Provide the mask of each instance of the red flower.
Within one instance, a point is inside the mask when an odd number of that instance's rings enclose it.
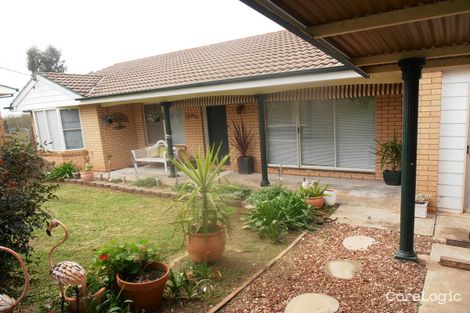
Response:
[[[99,256],[99,260],[101,261],[105,261],[110,259],[110,256],[107,254],[103,254]]]
[[[3,159],[0,159],[0,165],[1,167],[4,163]]]

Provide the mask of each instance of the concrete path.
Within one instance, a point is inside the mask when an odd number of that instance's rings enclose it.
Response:
[[[433,244],[430,257],[428,264],[428,269],[423,290],[421,305],[417,313],[442,313],[446,312],[459,313],[470,313],[470,271],[461,270],[442,266],[438,263],[442,255],[450,257],[458,258],[470,261],[470,249],[454,247],[438,244]]]

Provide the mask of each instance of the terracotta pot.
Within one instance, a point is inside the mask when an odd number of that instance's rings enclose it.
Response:
[[[305,202],[313,207],[320,208],[324,206],[324,202],[325,202],[324,198],[321,196],[317,197],[311,197],[306,199]]]
[[[226,239],[225,228],[221,226],[218,231],[212,233],[204,234],[191,234],[186,242],[186,246],[188,253],[192,260],[196,263],[203,263],[207,262],[210,263],[216,261],[221,257],[223,253],[225,248]]]
[[[92,295],[87,297],[80,298],[79,312],[77,310],[77,301],[76,297],[65,297],[65,301],[70,304],[68,308],[69,312],[77,313],[87,313],[88,309],[87,304],[93,303],[94,304],[98,304],[102,303],[105,297],[106,288],[102,287],[96,292]]]
[[[82,180],[85,181],[92,181],[94,179],[94,175],[93,172],[81,172],[80,175]]]
[[[144,310],[147,312],[153,312],[161,306],[164,289],[166,283],[169,277],[169,269],[164,263],[155,262],[149,265],[149,269],[162,269],[164,272],[163,276],[153,281],[138,283],[124,281],[117,273],[116,280],[117,284],[122,290],[123,295],[125,299],[129,299],[133,301],[132,308],[137,311]]]

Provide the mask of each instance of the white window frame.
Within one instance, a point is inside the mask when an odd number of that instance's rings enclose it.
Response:
[[[375,169],[348,168],[336,166],[337,162],[337,150],[336,143],[337,139],[336,118],[336,101],[333,102],[334,107],[333,111],[334,135],[334,161],[335,165],[334,167],[330,166],[306,165],[302,164],[302,155],[301,132],[300,115],[299,103],[302,101],[288,101],[293,104],[291,105],[295,115],[296,124],[297,158],[297,165],[288,165],[280,164],[268,163],[268,167],[279,167],[282,165],[282,168],[303,169],[330,170],[334,171],[355,172],[371,173],[375,173]],[[265,116],[266,126],[266,135],[268,131],[267,116]],[[269,161],[269,149],[265,149],[268,155],[267,157]],[[266,145],[269,144],[268,140],[268,136],[266,136]],[[374,99],[374,104],[375,106],[375,97],[370,97]],[[277,105],[284,105],[281,103],[277,103]],[[376,125],[376,121],[374,117],[374,122]],[[265,110],[265,114],[267,114],[267,110]],[[377,108],[374,106],[374,110]]]
[[[73,107],[74,108],[69,108],[57,109],[59,108],[51,109],[47,109],[33,110],[32,112],[34,123],[35,136],[39,145],[43,144],[42,143],[39,130],[38,123],[36,116],[36,112],[43,112],[45,118],[46,126],[48,141],[51,141],[49,126],[46,111],[55,111],[58,122],[58,127],[59,127],[58,131],[60,132],[60,149],[53,149],[49,147],[45,150],[57,152],[72,151],[76,151],[84,149],[86,148],[83,132],[80,110],[79,108]],[[83,146],[82,148],[72,149],[68,149],[66,148],[64,132],[62,121],[60,113],[63,110],[77,110],[79,114],[78,113],[80,128],[72,129],[66,129],[69,130],[80,130]]]

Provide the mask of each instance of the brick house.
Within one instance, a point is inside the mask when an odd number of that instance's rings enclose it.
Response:
[[[274,174],[282,164],[284,174],[311,176],[382,180],[382,172],[378,158],[372,153],[377,141],[388,140],[402,131],[402,82],[400,73],[377,74],[365,79],[344,65],[286,30],[117,64],[91,74],[40,73],[27,84],[12,103],[12,109],[32,113],[37,142],[47,144],[46,157],[57,163],[72,161],[81,166],[89,160],[97,171],[127,167],[132,163],[131,150],[148,146],[166,137],[161,104],[169,104],[173,143],[190,156],[220,142],[226,151],[234,151],[229,140],[233,131],[232,122],[241,120],[252,130],[253,140],[249,153],[255,157],[255,171],[261,171],[260,147],[266,143],[268,171]],[[461,212],[466,208],[466,179],[467,111],[469,104],[470,68],[442,70],[434,69],[423,73],[420,85],[417,192],[432,193],[431,209]],[[106,117],[125,116],[123,123],[106,123]],[[232,153],[230,167],[236,169],[236,153]],[[266,141],[260,140],[260,130],[266,130]]]

